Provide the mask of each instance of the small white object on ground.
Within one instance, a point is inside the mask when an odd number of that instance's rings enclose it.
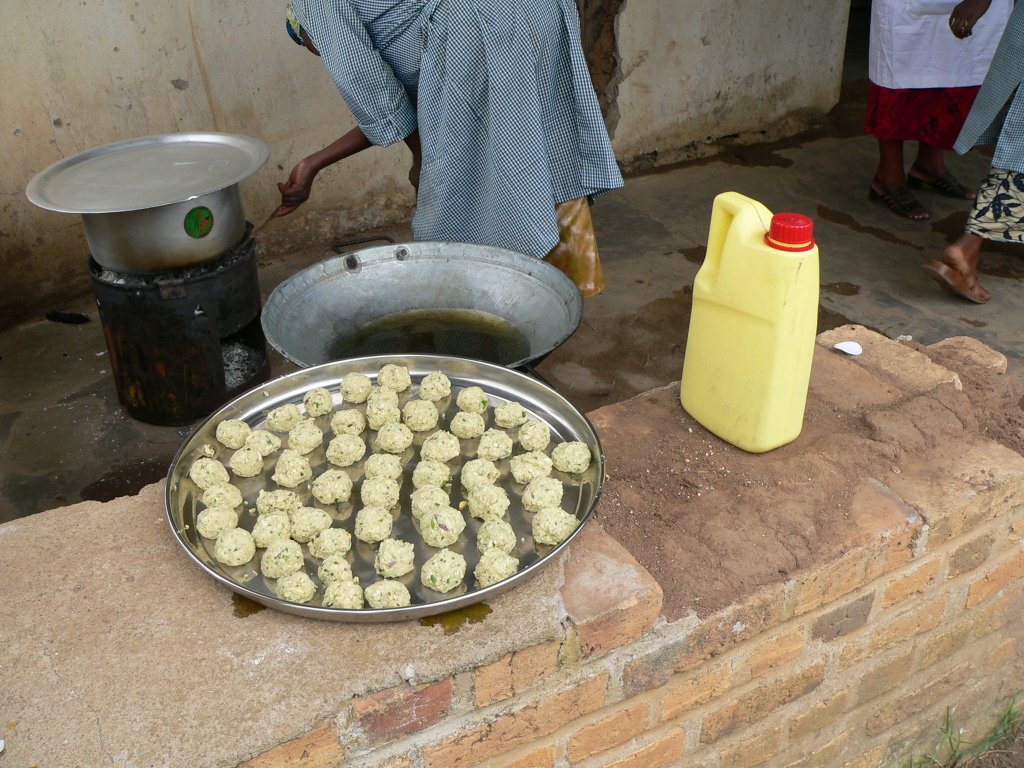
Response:
[[[863,350],[862,346],[858,343],[853,341],[845,341],[836,343],[833,347],[835,349],[850,355],[855,356],[862,354]]]

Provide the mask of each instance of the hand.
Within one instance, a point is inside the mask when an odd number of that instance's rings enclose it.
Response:
[[[954,36],[960,39],[964,39],[970,36],[976,23],[988,10],[991,0],[962,0],[954,9],[949,18],[949,27]]]
[[[404,140],[412,153],[413,163],[409,172],[408,178],[413,187],[418,191],[420,179],[422,158],[420,141],[418,131],[415,131]]]
[[[309,198],[313,181],[318,171],[306,160],[301,161],[292,171],[286,183],[278,183],[278,187],[281,194],[282,202],[280,206],[273,214],[274,218],[286,216],[294,211]]]

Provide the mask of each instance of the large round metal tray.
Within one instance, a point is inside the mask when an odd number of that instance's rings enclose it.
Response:
[[[183,444],[170,467],[165,498],[167,514],[173,532],[186,553],[209,575],[236,592],[266,606],[311,618],[353,622],[397,621],[437,614],[492,598],[532,577],[568,545],[590,518],[603,486],[605,459],[599,439],[588,419],[551,388],[517,371],[486,363],[455,357],[412,355],[363,357],[330,363],[289,374],[241,396],[208,417]],[[419,581],[419,568],[437,550],[426,545],[415,530],[409,507],[412,469],[419,457],[419,446],[430,433],[416,433],[414,444],[402,457],[405,467],[393,536],[416,543],[416,569],[400,579],[410,590],[413,605],[404,608],[348,610],[320,606],[321,589],[310,605],[281,600],[258,570],[261,549],[248,565],[228,568],[212,557],[213,542],[199,537],[195,523],[203,494],[187,475],[190,465],[210,445],[225,465],[232,452],[215,439],[216,424],[227,418],[241,419],[255,429],[264,427],[267,411],[290,402],[301,406],[304,393],[315,387],[327,387],[335,397],[335,406],[365,409],[365,405],[341,405],[340,381],[348,372],[362,372],[375,382],[379,369],[386,363],[408,366],[414,387],[399,395],[401,405],[414,396],[420,381],[432,371],[441,370],[452,380],[452,397],[436,404],[442,413],[438,428],[444,428],[457,411],[456,396],[464,387],[479,386],[489,395],[488,426],[493,426],[493,407],[508,400],[521,403],[532,419],[544,420],[553,434],[550,448],[562,441],[580,440],[590,446],[593,459],[590,469],[578,476],[554,472],[563,482],[565,491],[561,507],[577,516],[581,523],[564,543],[554,547],[533,544],[529,513],[524,511],[519,500],[523,487],[510,476],[508,459],[496,462],[502,473],[498,483],[508,491],[512,504],[506,518],[517,533],[520,571],[512,577],[489,587],[475,588],[472,573],[479,558],[474,537],[482,522],[465,513],[467,528],[450,549],[464,555],[468,565],[465,583],[455,594],[440,594],[424,588]],[[335,519],[334,525],[353,532],[363,462],[349,469],[355,483],[351,501],[333,508],[317,503],[310,495],[307,484],[294,489],[307,505],[324,507]],[[253,510],[240,513],[239,525],[251,530],[255,520],[255,498],[260,488],[273,489],[273,460],[270,456],[262,474],[254,478],[232,478]],[[349,558],[363,588],[380,578],[373,568],[374,547],[354,539]],[[452,505],[458,509],[462,496],[458,473],[460,463],[476,457],[477,440],[462,440],[462,455],[453,462]],[[308,456],[315,476],[328,467],[322,446]],[[303,546],[307,573],[316,581],[317,562]],[[330,415],[317,419],[328,441]],[[513,456],[522,452],[517,443]]]

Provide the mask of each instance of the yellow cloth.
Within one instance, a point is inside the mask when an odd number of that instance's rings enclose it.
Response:
[[[544,259],[564,272],[576,284],[584,298],[589,298],[598,294],[606,287],[587,197],[556,204],[560,241]]]

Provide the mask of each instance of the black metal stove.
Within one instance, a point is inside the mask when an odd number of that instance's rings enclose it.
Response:
[[[250,223],[239,246],[204,264],[153,275],[117,273],[104,269],[90,256],[89,266],[119,399],[132,417],[153,424],[179,426],[193,422],[248,389],[269,379],[270,363],[260,319],[261,305],[254,241],[247,239],[252,227]]]

